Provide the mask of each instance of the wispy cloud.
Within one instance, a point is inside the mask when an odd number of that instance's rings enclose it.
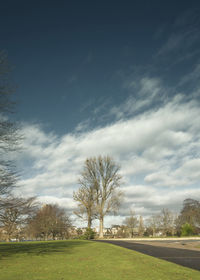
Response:
[[[194,66],[193,71],[192,71],[186,75],[185,75],[181,78],[179,84],[177,85],[182,86],[184,86],[188,84],[189,83],[193,83],[194,86],[196,86],[196,82],[199,81],[200,77],[200,63],[199,63]]]
[[[115,116],[117,119],[121,119],[132,116],[133,114],[137,114],[142,112],[145,110],[152,109],[152,105],[158,105],[161,101],[163,105],[164,101],[165,103],[166,94],[166,90],[163,86],[159,78],[145,77],[140,78],[136,77],[135,79],[129,79],[125,81],[124,87],[129,89],[130,95],[128,99],[123,103],[119,106],[115,106],[110,109],[110,114]]]
[[[199,44],[200,40],[199,39],[199,28],[198,26],[199,22],[198,15],[193,12],[195,11],[187,11],[181,15],[172,23],[171,28],[172,32],[164,39],[160,48],[154,57],[160,60],[163,59],[169,62],[170,55],[174,59],[170,63],[174,64],[183,61],[188,58],[191,58],[191,55],[195,55],[199,53],[194,50],[193,46],[197,50],[196,44]],[[165,33],[163,30],[162,34],[164,38]],[[169,25],[168,28],[169,30]]]

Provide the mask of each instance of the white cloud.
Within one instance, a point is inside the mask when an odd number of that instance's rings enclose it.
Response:
[[[57,204],[62,207],[68,210],[74,210],[76,206],[75,202],[72,199],[68,198],[58,198],[54,196],[40,196],[38,199],[39,202],[43,204]]]

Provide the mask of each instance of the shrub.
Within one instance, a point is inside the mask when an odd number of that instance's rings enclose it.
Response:
[[[83,234],[76,236],[76,239],[87,240],[94,239],[95,237],[95,233],[91,228],[87,228],[84,234]]]
[[[91,228],[87,228],[84,234],[83,235],[83,239],[90,240],[90,239],[94,239],[95,237],[95,233]]]
[[[182,225],[181,230],[181,236],[189,236],[194,234],[194,230],[192,226],[193,225],[188,224],[190,223],[184,223],[186,224]]]

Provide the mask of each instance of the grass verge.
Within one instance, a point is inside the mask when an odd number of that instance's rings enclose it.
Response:
[[[36,242],[14,243],[0,243],[0,271],[1,279],[6,280],[69,280],[77,279],[86,280],[127,280],[131,279],[144,280],[187,280],[191,279],[194,280],[200,279],[200,272],[171,263],[161,260],[110,244],[78,240],[73,240],[69,241]]]

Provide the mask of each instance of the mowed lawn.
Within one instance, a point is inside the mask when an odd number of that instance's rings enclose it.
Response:
[[[0,279],[5,280],[68,280],[72,279],[103,280],[120,280],[133,279],[172,280],[189,280],[200,279],[200,272],[161,260],[110,244],[88,241],[71,240],[71,241],[34,242],[14,243],[0,243]]]

